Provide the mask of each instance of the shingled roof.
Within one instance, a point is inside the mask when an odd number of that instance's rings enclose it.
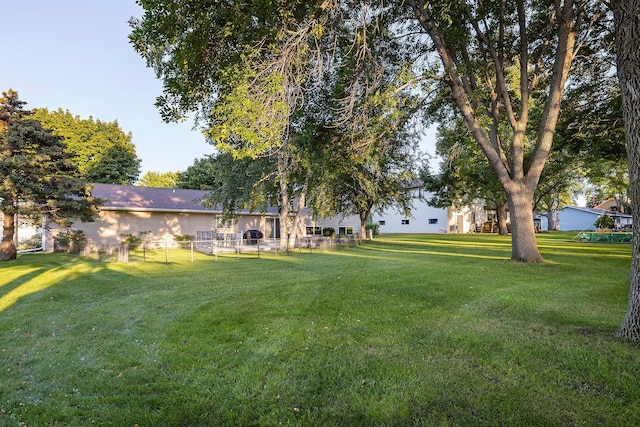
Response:
[[[220,206],[205,207],[207,191],[198,190],[142,187],[108,184],[92,184],[94,188],[91,192],[94,197],[106,200],[101,209],[110,210],[139,211],[174,212],[205,212],[218,213],[222,210]],[[269,207],[266,213],[277,214],[277,208]],[[244,210],[240,213],[249,214],[249,210]]]

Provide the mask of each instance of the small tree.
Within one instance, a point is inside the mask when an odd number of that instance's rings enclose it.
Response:
[[[151,233],[150,231],[141,231],[136,234],[124,233],[120,234],[120,237],[124,239],[120,242],[128,246],[130,250],[134,250],[140,247],[144,241],[145,236]]]

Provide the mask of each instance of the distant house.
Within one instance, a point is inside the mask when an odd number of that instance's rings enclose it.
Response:
[[[598,217],[603,214],[609,215],[613,219],[615,224],[615,228],[619,229],[632,224],[632,216],[628,214],[606,209],[570,206],[561,209],[559,213],[560,225],[560,229],[564,231],[596,231],[595,223]]]
[[[374,223],[378,224],[380,233],[466,233],[474,231],[488,219],[489,214],[482,202],[464,208],[438,208],[430,206],[427,202],[433,195],[424,191],[421,183],[417,183],[407,190],[412,192],[413,200],[413,207],[409,216],[395,210],[389,209],[381,213],[374,213],[372,217]]]

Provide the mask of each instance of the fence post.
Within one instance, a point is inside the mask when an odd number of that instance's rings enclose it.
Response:
[[[192,241],[190,242],[191,258],[191,263],[195,262],[194,261],[194,242]]]

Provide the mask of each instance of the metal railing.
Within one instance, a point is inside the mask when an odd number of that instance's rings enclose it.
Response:
[[[89,243],[85,245],[80,254],[98,261],[107,262],[194,262],[196,254],[212,256],[216,260],[221,256],[225,257],[246,258],[259,258],[266,253],[276,255],[284,255],[320,252],[358,246],[361,242],[358,235],[350,235],[333,238],[320,236],[308,236],[300,238],[290,239],[287,246],[287,239],[236,239],[228,238],[205,240],[183,241],[146,241],[136,248],[131,248],[125,244],[100,245]]]

